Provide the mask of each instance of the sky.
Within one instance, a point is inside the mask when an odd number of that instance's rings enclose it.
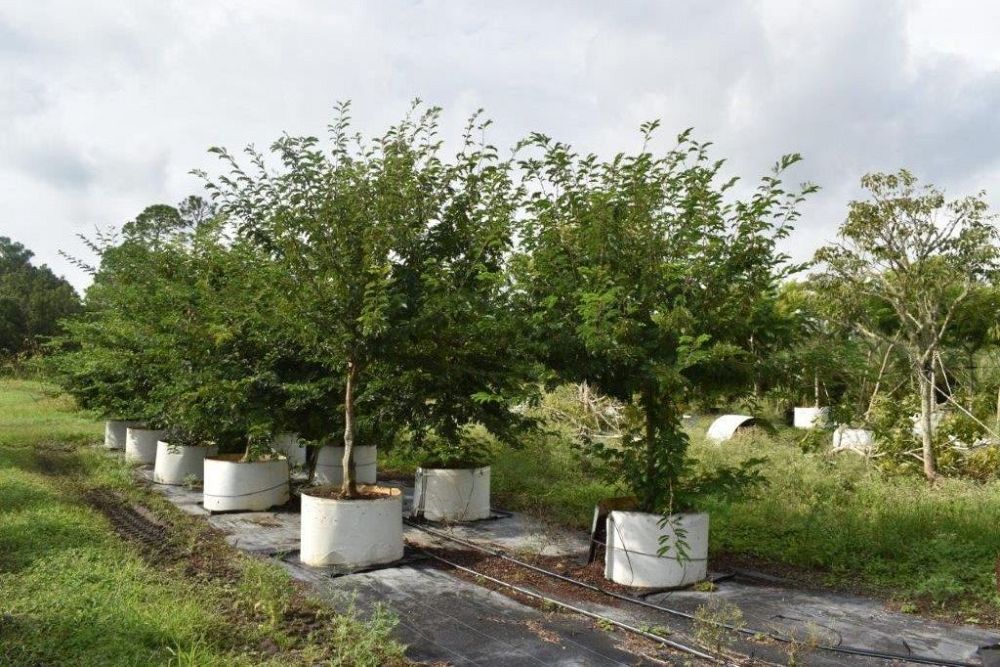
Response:
[[[202,190],[191,169],[219,170],[209,146],[266,146],[283,133],[321,135],[337,101],[351,99],[356,129],[377,134],[402,117],[415,97],[443,108],[443,135],[456,137],[466,118],[481,106],[494,121],[489,139],[504,147],[535,130],[601,156],[640,148],[639,124],[661,118],[662,149],[677,132],[693,126],[696,139],[713,141],[713,156],[727,159],[726,173],[751,187],[783,153],[799,152],[805,158],[788,176],[792,182],[811,181],[822,188],[802,206],[802,218],[783,249],[802,260],[835,236],[849,201],[862,196],[858,180],[867,171],[906,168],[955,197],[985,190],[996,207],[1000,199],[1000,3],[983,0],[840,0],[482,1],[182,0],[0,0],[0,234],[22,243],[81,290],[90,279],[58,253],[88,257],[77,236],[129,221],[150,203],[175,203]]]

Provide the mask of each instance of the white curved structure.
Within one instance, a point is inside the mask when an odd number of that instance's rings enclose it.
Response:
[[[801,429],[823,428],[828,425],[829,419],[829,408],[825,407],[795,407],[793,413],[793,427]]]
[[[169,485],[181,485],[186,483],[190,480],[202,481],[204,473],[204,461],[207,456],[214,456],[218,450],[217,446],[172,446],[162,440],[157,443],[153,476],[154,482]]]
[[[402,558],[404,551],[402,515],[402,495],[399,489],[376,487],[385,496],[375,499],[337,500],[310,495],[308,491],[302,492],[300,558],[303,563],[314,566],[340,565],[358,567],[391,562]],[[375,490],[371,487],[360,486],[358,491]]]
[[[720,443],[731,439],[737,430],[744,425],[750,425],[754,420],[752,416],[742,415],[728,414],[718,417],[710,426],[706,435],[707,439],[716,443]]]
[[[157,442],[164,437],[165,431],[146,429],[135,427],[127,427],[125,445],[125,460],[130,463],[136,463],[144,465],[155,464]]]
[[[416,472],[413,505],[413,516],[421,514],[428,520],[438,522],[463,521],[471,521],[490,518],[490,466],[483,467],[462,469],[438,469],[418,468]]]
[[[105,424],[105,447],[120,450],[125,448],[128,428],[141,426],[141,422],[122,420],[107,420]]]
[[[343,465],[344,447],[328,445],[321,448],[318,453],[313,482],[318,485],[337,485],[343,482]],[[354,454],[356,482],[360,484],[372,484],[376,483],[377,467],[377,446],[354,446]]]
[[[206,510],[214,512],[239,510],[250,511],[261,511],[287,502],[289,498],[289,468],[287,460],[279,459],[264,461],[243,462],[240,455],[205,457],[204,464],[203,505]]]
[[[303,467],[306,463],[306,449],[304,445],[300,443],[299,434],[292,432],[286,432],[276,435],[272,443],[272,446],[274,450],[285,455],[292,467]]]
[[[605,558],[605,578],[626,586],[652,588],[684,586],[705,579],[707,572],[709,517],[707,513],[676,514],[671,516],[669,522],[661,528],[662,515],[640,512],[611,511],[607,519],[607,544]],[[680,562],[675,544],[677,526],[684,530],[688,560]],[[658,555],[661,535],[668,536],[669,550],[662,556]]]

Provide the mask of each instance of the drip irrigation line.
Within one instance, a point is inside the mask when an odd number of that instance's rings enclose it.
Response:
[[[214,494],[207,494],[203,492],[203,496],[214,498],[237,498],[255,495],[278,489],[289,484],[290,483],[286,481],[268,488],[246,493],[232,495]]]
[[[699,621],[693,614],[655,604],[645,600],[606,589],[515,558],[498,549],[486,547],[419,524],[404,520],[407,525],[444,539],[452,541],[529,569],[539,573],[610,597],[692,621],[705,622],[750,636],[763,636],[787,644],[793,643],[793,639],[778,634],[772,631],[766,632],[703,619]],[[919,664],[938,665],[945,667],[980,667],[976,664],[962,661],[942,659],[919,655],[894,653],[847,646],[816,645],[816,649],[835,653],[867,657],[889,661],[898,660]]]
[[[634,626],[552,598],[522,587],[482,573],[425,550],[417,549],[420,553],[451,567],[502,586],[509,588],[519,593],[591,618],[604,623],[609,623],[629,632],[639,635],[674,649],[719,664],[719,659],[694,647],[683,644],[646,631]]]

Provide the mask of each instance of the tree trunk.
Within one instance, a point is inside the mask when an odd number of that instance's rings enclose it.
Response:
[[[1000,388],[998,388],[996,410],[996,419],[997,431],[1000,432]]]
[[[645,441],[646,455],[645,488],[644,497],[639,498],[641,511],[652,512],[656,509],[652,505],[652,489],[656,483],[656,417],[655,413],[656,407],[654,395],[652,391],[647,390],[643,395],[645,418]]]
[[[357,374],[357,364],[351,360],[348,365],[345,395],[345,409],[344,452],[343,463],[342,496],[346,498],[357,497],[357,492],[355,474],[354,449],[354,437],[355,433],[354,418],[354,385]]]
[[[820,383],[818,375],[819,374],[814,372],[814,407],[819,408],[820,406]]]
[[[932,482],[936,477],[936,468],[934,454],[932,446],[933,438],[933,432],[932,421],[934,405],[934,395],[935,389],[933,368],[919,368],[919,380],[921,404],[921,429],[922,453],[925,477]]]

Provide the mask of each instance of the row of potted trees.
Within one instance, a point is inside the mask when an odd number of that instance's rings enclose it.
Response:
[[[285,504],[289,500],[290,468],[306,465],[306,448],[295,433],[282,433],[273,440],[270,452],[251,460],[239,455],[219,455],[217,446],[167,430],[149,428],[137,421],[107,420],[105,432],[105,447],[123,450],[126,462],[153,466],[153,481],[165,485],[203,484],[204,509],[211,511],[260,511]],[[402,555],[402,497],[398,489],[376,486],[376,447],[358,447],[355,471],[358,483],[369,486],[360,500],[377,502],[345,502],[331,496],[328,488],[343,483],[342,447],[328,445],[318,448],[311,480],[314,486],[302,490],[302,561],[308,564],[361,566],[398,560]],[[490,466],[465,467],[456,461],[455,467],[418,467],[413,505],[430,521],[472,521],[490,517]]]
[[[604,161],[538,134],[530,136],[506,159],[483,138],[489,123],[474,115],[454,156],[444,157],[438,134],[438,109],[416,105],[408,117],[381,136],[367,141],[350,130],[350,106],[344,104],[330,127],[330,141],[285,135],[264,155],[249,148],[249,167],[224,149],[212,149],[225,167],[214,177],[200,171],[213,203],[193,199],[178,207],[152,207],[122,229],[122,236],[92,243],[101,257],[82,317],[69,325],[54,357],[67,387],[84,404],[108,415],[171,427],[198,446],[219,448],[203,465],[207,509],[231,509],[246,490],[220,481],[223,469],[240,464],[308,464],[316,483],[303,491],[303,561],[318,563],[375,563],[400,557],[402,497],[376,481],[376,448],[406,440],[429,459],[416,478],[417,502],[429,520],[476,519],[489,514],[489,469],[465,434],[473,424],[510,446],[533,424],[525,407],[546,383],[583,382],[626,405],[627,427],[619,443],[594,445],[590,455],[605,459],[602,469],[628,492],[631,511],[614,510],[608,518],[607,575],[624,584],[669,585],[705,576],[708,517],[690,513],[700,494],[732,488],[743,471],[692,472],[679,405],[740,365],[741,341],[748,339],[747,309],[769,297],[788,270],[774,243],[787,234],[803,192],[786,192],[777,173],[795,163],[797,156],[785,157],[747,200],[734,200],[707,148],[683,133],[675,146],[656,156],[648,149],[658,124],[643,125],[643,150]],[[162,434],[135,427],[124,434],[147,458]],[[283,431],[326,446],[305,458]],[[181,442],[164,444],[164,479]],[[108,441],[120,442],[119,424]]]

